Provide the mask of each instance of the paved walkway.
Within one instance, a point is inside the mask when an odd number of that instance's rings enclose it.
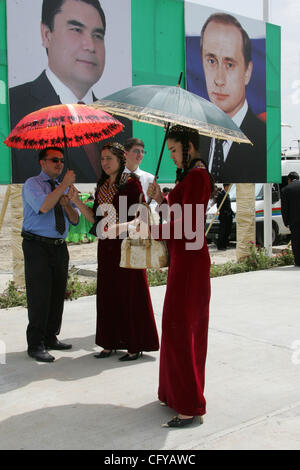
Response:
[[[120,352],[104,360],[94,359],[95,297],[83,298],[65,304],[64,320],[60,339],[74,344],[70,352],[53,352],[57,360],[51,364],[37,363],[26,355],[25,331],[27,322],[26,309],[20,308],[0,311],[0,399],[0,449],[103,449],[107,450],[150,449],[156,450],[243,449],[300,449],[300,268],[286,267],[212,279],[212,294],[206,381],[207,414],[203,424],[179,430],[161,428],[160,424],[174,416],[174,411],[160,406],[157,400],[159,353],[147,353],[140,359],[132,363],[119,363]],[[158,328],[160,328],[165,286],[151,289]]]

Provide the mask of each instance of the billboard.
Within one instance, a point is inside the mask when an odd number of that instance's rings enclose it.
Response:
[[[241,129],[253,144],[253,146],[225,141],[220,148],[215,138],[202,138],[202,153],[216,182],[241,183],[267,182],[267,133],[268,117],[266,99],[266,26],[264,22],[230,14],[185,1],[186,73],[187,89],[192,92],[212,102],[225,112]],[[222,154],[222,161],[217,161],[220,150]]]
[[[105,43],[105,63],[102,75],[94,81],[87,94],[92,100],[103,97],[125,87],[144,84],[177,85],[179,74],[183,72],[182,86],[209,99],[200,51],[200,39],[202,27],[214,10],[183,0],[101,0],[106,22]],[[44,43],[50,36],[42,37],[41,22],[42,0],[0,0],[0,35],[3,46],[0,56],[0,130],[2,137],[0,144],[0,184],[23,183],[28,177],[40,173],[36,152],[26,151],[12,151],[12,166],[10,160],[10,150],[2,142],[9,132],[9,113],[7,79],[11,98],[10,114],[12,126],[26,114],[34,109],[59,101],[57,92],[52,88],[56,99],[48,101],[43,91],[44,102],[38,104],[38,98],[31,86],[47,69],[49,61]],[[254,181],[281,182],[280,159],[281,146],[280,111],[280,28],[274,25],[234,15],[250,38],[252,50],[252,64],[251,79],[246,87],[247,104],[255,116],[263,124],[264,156],[255,162],[256,155],[260,155],[260,150],[252,155],[250,172],[245,173],[245,167],[235,166],[235,173],[229,173],[227,182],[249,182]],[[125,133],[118,134],[114,140],[123,142],[129,134],[144,140],[147,154],[142,163],[141,168],[151,173],[155,172],[164,136],[164,129],[133,121],[126,121]],[[73,151],[72,164],[77,176],[77,182],[95,182],[98,176],[91,170],[88,158],[82,149]],[[176,171],[169,157],[169,152],[165,149],[159,175],[159,183],[174,183]],[[239,164],[241,152],[243,161],[247,159],[245,146],[237,144]],[[208,159],[211,151],[210,144],[205,142],[203,154]],[[25,94],[21,87],[27,83]],[[57,0],[45,0],[51,3],[57,3]],[[255,168],[254,177],[249,178]],[[98,0],[88,0],[89,4]],[[21,106],[25,101],[26,109]],[[80,5],[86,2],[74,2]],[[7,12],[7,29],[6,24],[6,8]],[[231,145],[225,142],[224,147]],[[5,46],[7,37],[7,51]]]
[[[7,38],[8,80],[10,103],[10,119],[12,128],[27,114],[43,107],[63,103],[83,102],[87,104],[132,84],[131,41],[131,0],[101,0],[101,9],[97,10],[98,1],[78,2],[67,0],[57,9],[58,1],[48,0],[10,0],[6,2],[7,14]],[[75,171],[77,183],[94,182],[98,179],[100,168],[95,168],[93,153],[98,157],[98,144],[91,144],[93,151],[87,151],[82,148],[69,149],[70,168]],[[12,149],[12,183],[22,183],[29,177],[40,173],[40,168],[36,151]],[[131,135],[131,122],[124,120],[126,130],[114,139],[122,142]]]
[[[3,143],[9,132],[10,126],[9,122],[8,103],[7,69],[6,38],[6,5],[5,0],[0,0],[0,42],[1,46],[0,51],[0,157],[0,184],[8,184],[11,180],[10,151]]]

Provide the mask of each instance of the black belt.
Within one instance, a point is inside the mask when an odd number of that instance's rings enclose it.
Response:
[[[29,240],[34,240],[49,244],[59,246],[57,245],[61,245],[66,242],[64,238],[50,238],[37,235],[30,233],[31,232],[22,231],[21,235],[24,239]]]

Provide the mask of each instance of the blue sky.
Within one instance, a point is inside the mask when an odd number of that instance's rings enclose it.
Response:
[[[298,143],[294,140],[300,140],[300,45],[299,32],[300,0],[269,0],[269,22],[281,26],[282,44],[282,94],[281,98],[282,106],[282,123],[289,125],[293,127],[282,127],[282,143],[283,147],[291,146],[296,147]],[[251,2],[240,2],[240,0],[222,0],[191,0],[195,3],[198,3],[202,5],[223,10],[261,20],[263,19],[263,0],[251,0]]]

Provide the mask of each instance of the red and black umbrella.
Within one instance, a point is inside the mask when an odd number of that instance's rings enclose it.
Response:
[[[123,124],[106,112],[91,107],[83,104],[61,104],[40,109],[25,116],[14,128],[4,142],[9,147],[20,149],[40,149],[52,146],[66,148],[77,147],[97,142],[112,137],[121,132],[123,128]]]

